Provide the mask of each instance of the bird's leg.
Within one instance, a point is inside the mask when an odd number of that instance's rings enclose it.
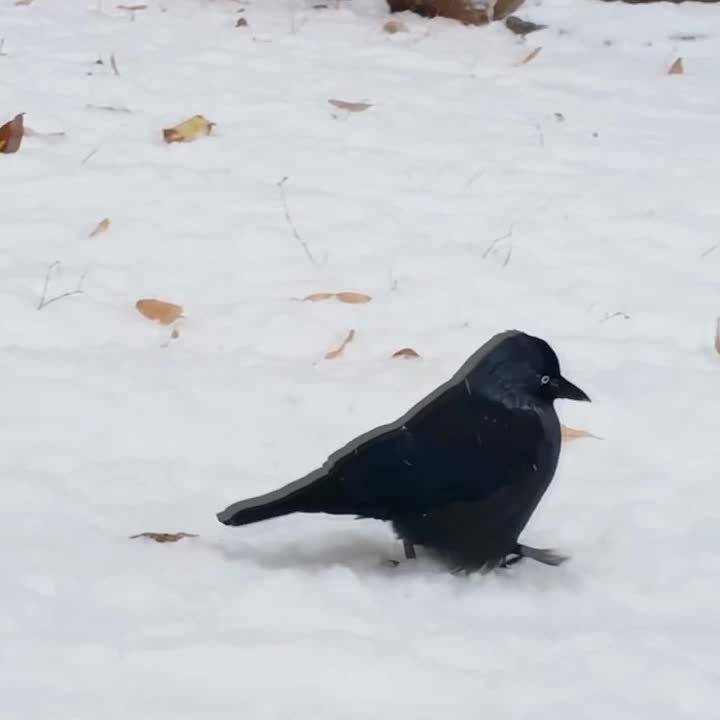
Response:
[[[512,552],[518,555],[517,559],[510,562],[517,562],[520,558],[525,557],[533,559],[540,563],[553,566],[558,566],[570,558],[550,549],[539,549],[517,543]]]
[[[406,559],[416,559],[416,554],[415,549],[413,544],[407,540],[403,540],[403,547]]]

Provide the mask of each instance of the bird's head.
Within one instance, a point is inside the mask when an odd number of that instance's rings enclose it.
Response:
[[[491,394],[509,404],[520,405],[539,405],[550,404],[557,399],[567,399],[581,401],[591,401],[586,393],[562,376],[557,356],[548,343],[541,339],[516,331],[510,331],[496,336],[485,346],[486,352],[479,356],[483,349],[477,352],[478,361],[466,377],[471,385]]]

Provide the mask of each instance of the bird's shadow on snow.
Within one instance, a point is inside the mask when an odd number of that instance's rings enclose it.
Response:
[[[261,547],[250,543],[228,546],[218,543],[206,546],[219,553],[226,561],[234,563],[250,563],[264,569],[293,569],[320,570],[342,567],[364,574],[394,574],[412,572],[442,571],[442,566],[431,558],[421,557],[412,561],[404,561],[401,544],[361,539],[329,541],[321,545],[310,543],[301,546],[296,543],[272,543]]]
[[[578,586],[579,579],[570,567],[552,568],[527,560],[507,570],[496,570],[489,573],[452,574],[442,562],[418,548],[418,559],[408,560],[404,558],[401,544],[358,538],[324,542],[321,546],[317,542],[305,543],[275,542],[260,546],[250,543],[229,546],[219,543],[206,544],[207,548],[219,554],[224,561],[235,564],[249,564],[263,570],[289,570],[315,572],[342,568],[367,577],[399,578],[422,577],[452,578],[470,580],[472,585],[486,580],[496,588],[513,586],[543,590],[573,589]]]

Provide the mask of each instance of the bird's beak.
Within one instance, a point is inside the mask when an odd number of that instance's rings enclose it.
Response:
[[[557,393],[557,397],[572,400],[590,402],[590,399],[585,392],[561,376],[559,383]]]

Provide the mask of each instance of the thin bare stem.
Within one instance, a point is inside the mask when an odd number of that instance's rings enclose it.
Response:
[[[61,264],[60,261],[55,261],[49,266],[45,276],[42,294],[41,298],[37,307],[38,310],[41,310],[54,302],[74,295],[83,294],[82,284],[86,276],[85,272],[79,279],[77,288],[74,290],[65,292],[47,299],[47,293],[50,280],[53,270]]]
[[[482,255],[482,259],[486,259],[499,242],[511,238],[513,234],[514,227],[515,226],[511,225],[509,231],[505,234],[493,240],[490,244],[486,249]]]
[[[288,176],[284,176],[277,184],[280,190],[283,203],[285,216],[293,235],[301,246],[307,258],[313,264],[317,263],[307,243],[300,235],[292,219],[290,214],[284,185],[289,178]]]

